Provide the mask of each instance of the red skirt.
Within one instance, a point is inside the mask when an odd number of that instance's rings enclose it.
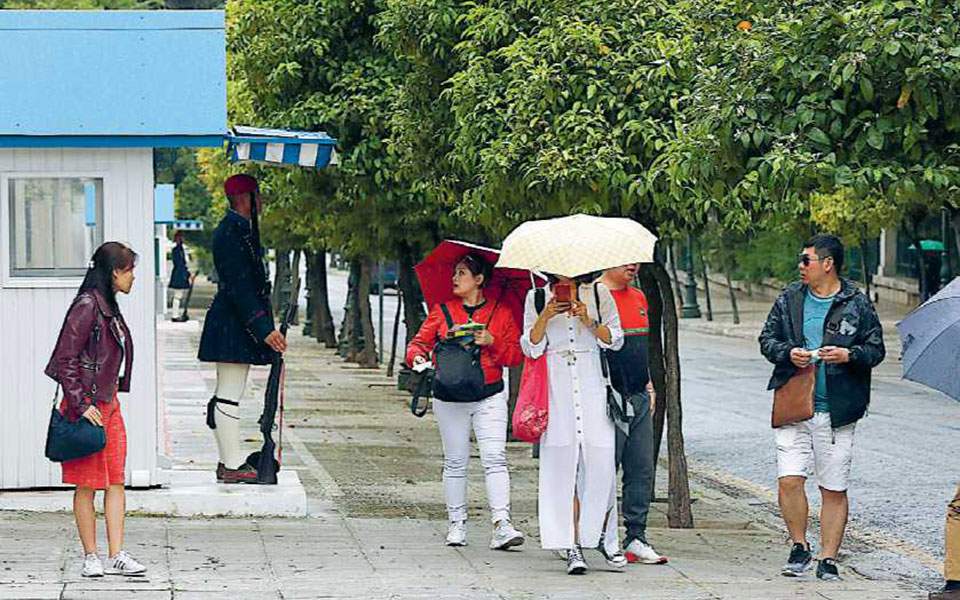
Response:
[[[96,404],[101,413],[105,430],[106,442],[104,449],[96,453],[77,459],[62,462],[62,479],[63,483],[96,489],[105,489],[111,485],[125,484],[125,465],[127,441],[125,427],[118,400],[115,396],[112,402]]]

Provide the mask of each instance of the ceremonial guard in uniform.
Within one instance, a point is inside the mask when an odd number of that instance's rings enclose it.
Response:
[[[216,472],[218,483],[257,483],[256,467],[248,464],[240,442],[240,420],[239,405],[244,392],[250,365],[270,365],[275,352],[284,352],[287,342],[274,325],[270,300],[270,285],[258,232],[257,217],[261,202],[256,179],[248,175],[233,175],[225,181],[224,188],[230,208],[213,233],[214,264],[218,275],[218,290],[208,311],[200,341],[199,360],[216,363],[217,383],[215,394],[208,403],[207,424],[214,432],[219,452],[219,462]]]

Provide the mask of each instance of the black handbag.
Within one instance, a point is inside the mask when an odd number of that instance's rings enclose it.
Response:
[[[457,402],[473,402],[481,400],[485,397],[486,386],[480,358],[480,348],[468,337],[458,339],[442,340],[435,346],[434,357],[435,370],[432,386],[432,396],[442,401]],[[455,326],[447,305],[441,305],[442,309],[449,330]]]
[[[47,434],[45,449],[45,457],[54,462],[61,462],[81,458],[99,452],[105,447],[106,437],[104,428],[91,423],[88,419],[82,417],[71,423],[60,411],[57,404],[60,387],[58,383],[55,393]]]

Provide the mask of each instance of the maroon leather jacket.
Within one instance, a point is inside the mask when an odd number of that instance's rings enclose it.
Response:
[[[133,344],[129,329],[120,313],[112,309],[106,299],[97,290],[85,290],[76,297],[66,316],[54,350],[45,371],[48,376],[60,383],[66,403],[65,415],[71,420],[77,420],[93,402],[102,403],[112,402],[117,391],[129,392],[131,371],[133,360]],[[125,356],[123,376],[119,377],[120,365]]]

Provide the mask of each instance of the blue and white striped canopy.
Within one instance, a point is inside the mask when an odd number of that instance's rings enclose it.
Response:
[[[309,132],[267,129],[237,126],[233,128],[227,137],[228,145],[228,156],[232,162],[255,162],[276,165],[296,165],[304,167],[321,168],[337,165],[338,160],[335,148],[336,140],[323,132]]]
[[[188,231],[201,231],[204,229],[203,222],[198,220],[191,220],[181,219],[166,223],[172,229]]]

